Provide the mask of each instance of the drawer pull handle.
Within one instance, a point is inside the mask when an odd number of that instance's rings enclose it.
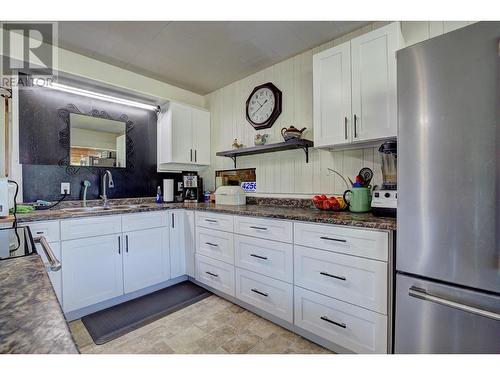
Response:
[[[45,233],[42,231],[37,231],[36,234],[41,235]]]
[[[346,277],[334,275],[324,272],[320,272],[320,274],[325,276],[341,280],[345,281],[346,279]]]
[[[255,254],[250,254],[250,256],[260,259],[265,260],[266,260],[269,258]]]
[[[251,226],[250,227],[250,228],[258,230],[267,230],[269,229],[265,227]]]
[[[207,274],[214,277],[218,277],[218,275],[210,272],[208,271],[206,271],[206,275]]]
[[[344,239],[329,238],[331,237],[329,237],[321,236],[320,239],[339,242],[344,242],[344,243],[348,241]]]
[[[347,328],[346,324],[342,323],[339,323],[329,319],[329,318],[325,316],[321,316],[320,319],[325,321],[329,323],[340,327],[345,329],[346,328]]]
[[[205,219],[206,222],[215,223],[219,222],[218,221],[213,219]]]
[[[260,291],[256,289],[251,289],[251,291],[255,293],[263,296],[268,297],[268,294]]]
[[[218,247],[218,244],[211,243],[209,242],[205,242],[205,244],[213,247]]]

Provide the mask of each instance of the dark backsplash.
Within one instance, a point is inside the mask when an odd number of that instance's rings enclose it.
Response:
[[[124,114],[134,123],[133,129],[127,133],[133,143],[133,154],[127,156],[127,168],[110,168],[115,184],[114,188],[108,190],[108,197],[113,198],[150,197],[156,195],[156,186],[162,186],[162,178],[175,178],[176,182],[182,180],[181,174],[157,173],[156,168],[157,141],[156,136],[156,115],[154,111],[127,106],[45,88],[35,88],[28,90],[19,90],[19,107],[20,161],[23,166],[23,201],[30,202],[39,199],[54,201],[60,198],[60,182],[71,182],[71,193],[68,199],[81,199],[83,190],[82,181],[87,180],[92,182],[87,194],[88,199],[97,199],[101,193],[100,180],[105,168],[69,168],[59,164],[68,154],[68,149],[61,145],[58,132],[65,129],[66,124],[58,115],[58,111],[72,103],[81,113],[89,113],[95,110],[106,112],[111,118],[117,119]]]

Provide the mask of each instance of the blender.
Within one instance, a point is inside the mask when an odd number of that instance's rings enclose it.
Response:
[[[371,205],[373,214],[376,216],[391,217],[396,217],[397,211],[397,140],[390,140],[383,143],[378,150],[381,158],[381,164],[383,183],[381,189],[374,189]]]

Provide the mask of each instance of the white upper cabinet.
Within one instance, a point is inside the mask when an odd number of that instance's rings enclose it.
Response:
[[[351,40],[352,82],[352,107],[354,127],[353,141],[366,141],[397,136],[397,75],[396,52],[400,47],[401,33],[399,23],[393,23]]]
[[[315,147],[326,148],[369,142],[397,136],[397,107],[396,52],[402,45],[402,40],[399,21],[355,38],[350,41],[319,53],[313,56],[314,129]]]
[[[351,139],[350,125],[352,120],[351,113],[351,58],[350,43],[348,42],[314,55],[313,60],[314,112],[314,143],[316,147],[329,146],[328,145],[349,143]]]
[[[190,166],[210,165],[210,114],[208,111],[177,103],[169,102],[162,110],[158,117],[157,134],[157,164],[158,171],[181,170],[185,170],[190,168]]]
[[[210,113],[206,111],[200,110],[194,110],[192,113],[192,123],[193,141],[194,159],[194,163],[200,165],[210,165]]]

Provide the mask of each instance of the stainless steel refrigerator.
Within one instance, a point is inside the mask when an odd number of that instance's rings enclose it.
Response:
[[[500,87],[500,22],[481,22],[398,51],[398,109],[399,113],[398,156],[398,224],[396,255],[396,278],[394,348],[396,353],[500,353]]]

